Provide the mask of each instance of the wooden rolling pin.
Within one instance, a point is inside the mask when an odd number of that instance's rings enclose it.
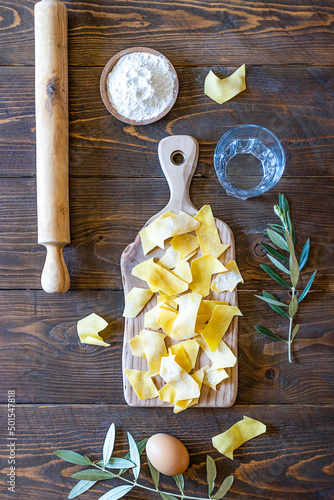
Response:
[[[47,255],[41,279],[43,289],[49,293],[67,292],[70,284],[69,274],[63,256],[63,246],[70,243],[68,168],[69,131],[68,126],[68,67],[67,44],[67,11],[65,5],[56,0],[43,0],[35,4],[35,95],[36,117],[36,161],[37,191],[38,225],[38,242],[46,247]]]

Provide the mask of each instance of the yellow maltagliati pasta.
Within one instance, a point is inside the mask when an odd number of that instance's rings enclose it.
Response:
[[[217,275],[212,289],[219,285],[219,277],[223,275],[228,287],[235,287],[235,274],[239,271],[234,261],[230,261],[226,268],[218,258],[229,246],[221,242],[210,206],[206,205],[193,217],[183,212],[176,214],[168,212],[159,217],[141,231],[142,246],[145,254],[157,247],[163,249],[166,241],[170,244],[164,254],[157,248],[155,252],[160,260],[152,258],[139,263],[132,270],[133,275],[145,281],[149,288],[133,288],[126,297],[126,306],[123,314],[134,318],[142,309],[154,294],[157,294],[156,305],[144,314],[144,329],[129,342],[132,355],[146,359],[143,363],[148,363],[148,371],[126,369],[125,372],[139,399],[158,397],[163,401],[174,405],[174,413],[178,413],[198,403],[203,384],[214,390],[229,376],[224,369],[234,367],[237,358],[222,339],[235,315],[241,315],[238,308],[222,301],[205,299],[209,294],[212,276]],[[210,364],[199,369],[198,360],[200,349],[207,355]],[[162,379],[165,383],[158,391],[153,379],[157,374],[162,378],[157,380],[159,387]]]
[[[178,314],[173,324],[172,335],[175,340],[185,340],[191,338],[195,336],[195,327],[196,319],[200,303],[202,299],[201,295],[195,292],[186,294],[174,300],[179,306]]]
[[[221,104],[231,99],[246,89],[245,74],[245,64],[242,64],[233,74],[226,78],[221,79],[214,74],[211,70],[206,77],[204,87],[204,93],[209,97],[218,103]]]
[[[201,224],[191,216],[180,210],[179,214],[172,214],[162,219],[157,219],[146,227],[146,234],[149,240],[157,246],[163,249],[165,240],[173,236],[176,236],[196,230]]]
[[[154,398],[158,396],[158,391],[151,377],[148,372],[130,369],[125,369],[126,375],[130,383],[137,395],[139,400],[149,399]]]
[[[155,263],[154,263],[153,258],[148,260],[147,260],[140,263],[132,269],[132,274],[137,277],[144,280],[149,284],[165,293],[170,296],[176,295],[185,291],[188,289],[188,284],[176,276],[172,273],[161,266]]]
[[[238,307],[226,305],[217,305],[214,310],[212,315],[207,325],[201,330],[199,332],[209,347],[211,351],[216,351],[220,342],[225,334],[232,320],[235,315],[241,316],[242,314]]]
[[[81,342],[85,344],[95,345],[99,346],[108,347],[111,345],[105,342],[104,342],[102,337],[99,334],[99,332],[105,329],[109,324],[101,317],[94,313],[93,313],[88,316],[82,319],[77,322],[77,331]]]
[[[217,258],[212,255],[205,255],[194,259],[191,263],[191,269],[193,280],[188,287],[194,292],[200,293],[204,298],[208,295],[210,291],[210,287],[211,279],[212,275],[227,270],[223,265]]]
[[[201,210],[196,214],[195,219],[201,223],[200,227],[196,231],[196,233],[202,254],[205,255],[209,254],[217,258],[230,246],[221,243],[217,228],[214,219],[210,205],[206,205],[201,208]]]
[[[226,267],[227,271],[219,274],[218,275],[215,280],[211,287],[212,290],[219,293],[226,291],[232,292],[239,282],[244,283],[243,279],[236,263],[233,259],[227,263],[225,267]]]
[[[123,316],[130,318],[135,318],[145,306],[151,298],[153,296],[153,292],[149,289],[144,289],[135,287],[125,296],[125,307],[123,312]]]
[[[160,376],[164,379],[166,383],[173,387],[177,394],[177,401],[187,399],[199,397],[200,393],[200,390],[195,380],[182,368],[175,362],[175,356],[171,355],[162,358],[161,361]]]
[[[230,429],[212,438],[212,444],[220,453],[233,460],[233,452],[245,442],[266,432],[266,425],[257,420],[244,416],[242,420],[233,425]]]
[[[172,247],[175,251],[179,252],[181,260],[191,254],[197,249],[199,245],[197,237],[189,233],[181,235],[175,236],[171,239],[170,243]]]
[[[144,329],[140,333],[140,335],[145,353],[146,358],[148,362],[149,368],[149,374],[151,377],[159,374],[160,370],[160,366],[161,360],[163,356],[167,356],[167,351],[164,339],[165,339],[166,335],[159,332],[156,332]]]

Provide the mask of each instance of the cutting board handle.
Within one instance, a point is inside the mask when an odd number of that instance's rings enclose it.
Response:
[[[160,163],[170,189],[170,199],[164,211],[170,210],[176,213],[182,210],[192,215],[198,211],[191,202],[189,194],[190,183],[196,168],[197,164],[199,148],[198,142],[192,137],[187,135],[177,135],[164,138],[160,142],[158,148],[158,155]]]

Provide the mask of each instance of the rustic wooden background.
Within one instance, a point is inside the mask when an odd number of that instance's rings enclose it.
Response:
[[[333,155],[334,5],[332,0],[229,0],[148,1],[144,0],[68,0],[69,30],[70,179],[71,243],[64,251],[71,277],[71,290],[62,296],[48,295],[40,289],[40,276],[45,256],[44,248],[37,244],[35,166],[33,0],[0,0],[0,337],[1,456],[0,497],[24,500],[64,500],[75,483],[69,476],[79,468],[58,460],[51,452],[57,448],[67,448],[99,458],[106,428],[114,421],[119,428],[117,451],[126,453],[126,429],[138,440],[158,431],[167,431],[182,439],[190,451],[191,464],[186,475],[187,493],[206,497],[205,459],[208,452],[216,460],[220,479],[233,472],[236,481],[226,499],[262,499],[299,500],[334,498],[333,432],[333,179]],[[157,161],[157,144],[166,134],[192,134],[200,143],[200,159],[190,193],[197,208],[210,202],[215,215],[229,223],[236,237],[237,259],[245,280],[238,293],[243,316],[239,324],[239,390],[236,405],[229,409],[191,409],[175,417],[169,409],[137,409],[128,407],[123,400],[121,370],[123,295],[119,264],[121,252],[149,217],[162,208],[168,200],[168,189]],[[302,325],[294,346],[294,364],[288,364],[285,346],[253,332],[256,323],[286,328],[286,322],[253,297],[263,289],[274,290],[281,299],[286,299],[285,292],[276,288],[259,266],[267,260],[258,244],[267,221],[274,220],[272,208],[283,191],[291,202],[300,248],[309,235],[313,246],[301,286],[305,285],[315,267],[319,269],[312,291],[302,304],[299,319]],[[115,120],[105,109],[99,95],[99,77],[105,63],[116,52],[135,45],[149,46],[162,52],[174,63],[180,79],[180,94],[174,109],[160,122],[143,127],[127,126]],[[282,140],[287,156],[286,170],[279,184],[266,195],[246,201],[227,197],[214,175],[212,156],[217,141],[229,128],[244,123],[255,123],[268,127]],[[219,455],[212,447],[210,438],[239,420],[244,414],[267,423],[268,433],[238,448],[232,461]],[[222,106],[203,95],[203,80],[210,68],[225,76],[242,63],[247,63],[247,91]],[[7,391],[15,389],[17,400],[17,496],[7,491]],[[81,345],[76,334],[76,321],[94,311],[109,321],[110,349]],[[157,497],[137,488],[127,498],[150,500]],[[82,497],[95,500],[108,488],[103,483]],[[151,485],[146,462],[143,466],[143,483]],[[164,486],[176,494],[172,480],[164,478]]]

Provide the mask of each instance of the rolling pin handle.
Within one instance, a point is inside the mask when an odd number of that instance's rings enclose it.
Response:
[[[44,245],[47,251],[45,264],[43,270],[41,278],[41,282],[43,290],[48,293],[62,293],[68,291],[70,284],[70,279],[63,255],[63,244],[58,244],[46,243]]]

